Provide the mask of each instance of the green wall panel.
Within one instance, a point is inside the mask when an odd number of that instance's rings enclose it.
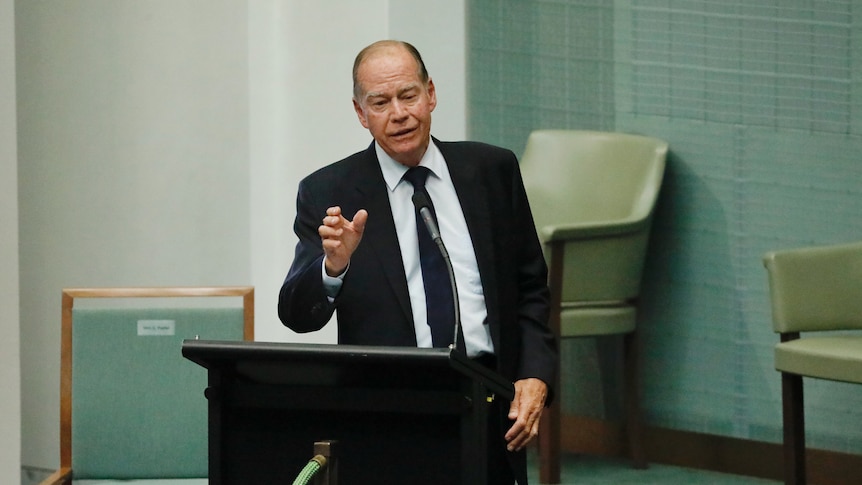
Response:
[[[642,316],[645,412],[648,423],[679,429],[775,442],[781,439],[780,379],[772,364],[772,347],[778,339],[771,329],[766,276],[760,257],[768,250],[862,240],[862,83],[862,11],[849,0],[790,2],[779,0],[731,1],[681,0],[471,0],[468,4],[469,78],[469,136],[522,152],[530,131],[542,128],[594,129],[641,133],[668,140],[671,150],[646,268]],[[845,424],[862,422],[862,386],[810,381],[806,390],[809,446],[855,453],[862,452],[862,427]],[[604,340],[565,342],[563,403],[566,409],[597,415],[615,415],[619,406],[601,392],[612,392],[618,384],[599,382],[599,372],[617,378],[614,360],[597,351],[615,348]]]

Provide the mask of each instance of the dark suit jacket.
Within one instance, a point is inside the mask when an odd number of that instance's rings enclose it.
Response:
[[[280,292],[278,310],[281,321],[295,332],[307,332],[321,329],[336,310],[338,319],[338,340],[341,344],[415,346],[416,342],[407,285],[385,183],[372,143],[369,148],[315,172],[301,181],[298,192],[295,231],[299,238],[294,261]],[[441,142],[434,139],[446,161],[471,235],[484,291],[490,330],[498,362],[498,372],[512,381],[534,376],[552,386],[556,370],[556,351],[553,333],[548,329],[549,299],[546,266],[522,182],[516,157],[511,151],[485,144],[472,142]],[[369,213],[363,238],[353,256],[340,293],[333,303],[328,302],[322,283],[321,268],[323,253],[317,230],[329,206],[341,206],[344,216],[350,218],[361,208]]]

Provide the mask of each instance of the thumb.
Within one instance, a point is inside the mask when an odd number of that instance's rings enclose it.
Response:
[[[512,420],[517,419],[519,412],[519,400],[516,395],[516,397],[510,404],[510,408],[508,414],[508,418]]]
[[[360,209],[354,216],[352,222],[354,229],[357,233],[363,233],[367,221],[368,215],[367,211],[364,209]]]

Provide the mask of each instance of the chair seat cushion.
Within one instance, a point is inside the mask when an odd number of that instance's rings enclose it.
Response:
[[[780,343],[775,346],[775,366],[777,370],[805,376],[856,383],[862,383],[862,337],[850,336],[838,337],[811,337]]]
[[[85,480],[73,480],[73,485],[208,485],[208,478],[196,478],[194,479],[151,479],[129,480],[105,480],[101,479]]]
[[[594,336],[630,333],[635,330],[636,310],[634,306],[626,305],[617,305],[613,306],[591,307],[582,306],[564,307],[562,311],[560,337],[565,338]]]

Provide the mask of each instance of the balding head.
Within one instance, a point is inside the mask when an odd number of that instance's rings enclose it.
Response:
[[[363,62],[368,59],[377,55],[384,55],[392,51],[403,50],[409,53],[415,61],[417,66],[417,74],[422,83],[427,85],[430,78],[423,60],[419,52],[414,46],[407,42],[395,40],[380,40],[366,47],[359,52],[355,59],[352,72],[353,86],[353,96],[355,100],[360,101],[363,97],[364,91],[358,78],[358,72]]]

